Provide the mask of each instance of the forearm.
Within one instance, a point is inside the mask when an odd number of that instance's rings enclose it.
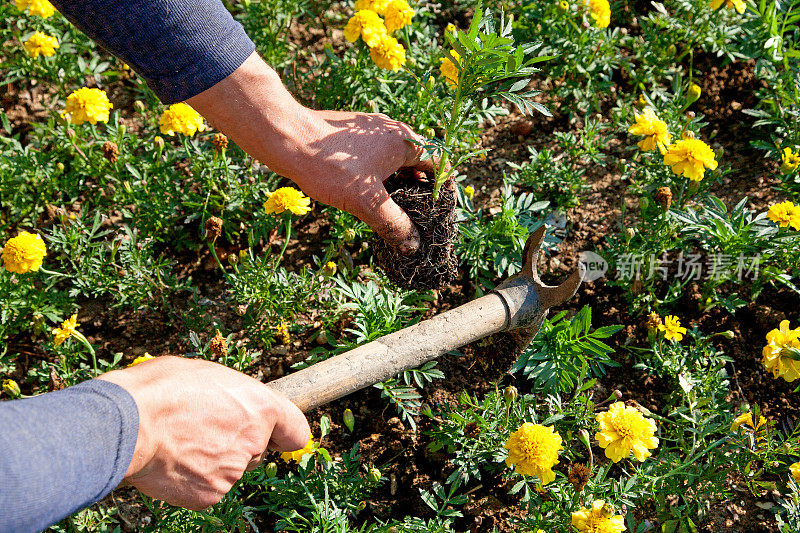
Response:
[[[98,380],[93,380],[64,390],[16,401],[0,402],[0,474],[0,531],[38,531],[105,496],[123,479],[133,456],[138,430],[138,411],[132,397],[118,385]]]
[[[298,103],[284,86],[277,73],[264,62],[257,54],[253,53],[239,68],[221,83],[188,100],[189,104],[208,120],[215,128],[223,132],[245,151],[277,173],[293,179],[313,171],[308,163],[321,162],[316,158],[320,147],[313,142],[327,126],[314,112]]]

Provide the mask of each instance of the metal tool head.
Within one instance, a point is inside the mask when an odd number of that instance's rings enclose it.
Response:
[[[501,296],[507,308],[508,316],[506,331],[510,332],[521,349],[527,347],[538,332],[550,308],[562,304],[574,295],[581,283],[585,274],[585,266],[580,262],[577,269],[563,282],[556,286],[545,285],[540,279],[537,268],[541,245],[544,239],[546,229],[543,225],[529,236],[523,251],[522,268],[520,272],[499,285],[494,292]]]

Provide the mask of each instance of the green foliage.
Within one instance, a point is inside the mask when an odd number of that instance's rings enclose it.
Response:
[[[604,376],[608,367],[620,366],[609,357],[614,350],[602,341],[622,329],[622,326],[604,326],[591,332],[591,307],[585,306],[570,320],[565,319],[567,313],[563,310],[551,319],[545,319],[540,332],[529,348],[524,351],[512,367],[511,372],[520,372],[533,381],[536,387],[548,395],[567,392],[577,389],[590,376]]]

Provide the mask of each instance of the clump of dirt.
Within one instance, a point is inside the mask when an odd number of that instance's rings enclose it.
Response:
[[[457,262],[452,245],[458,231],[455,216],[455,191],[448,187],[442,187],[438,198],[434,201],[433,194],[434,178],[418,170],[412,169],[402,169],[386,181],[386,187],[394,201],[406,212],[417,227],[420,235],[420,247],[412,253],[405,253],[395,246],[387,243],[379,237],[375,241],[374,248],[378,264],[392,282],[403,288],[410,289],[438,289],[453,281],[457,274]]]

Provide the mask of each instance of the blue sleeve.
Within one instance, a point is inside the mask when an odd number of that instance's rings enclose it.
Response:
[[[66,389],[26,399],[0,402],[0,532],[35,532],[43,529],[76,511],[101,499],[119,484],[132,460],[138,433],[138,410],[132,397],[121,386],[101,380],[91,380]]]
[[[143,77],[150,87],[165,104],[183,101],[213,86],[237,69],[254,50],[255,46],[245,33],[242,25],[235,21],[220,0],[54,0],[53,3],[66,18],[109,51],[124,61]]]

